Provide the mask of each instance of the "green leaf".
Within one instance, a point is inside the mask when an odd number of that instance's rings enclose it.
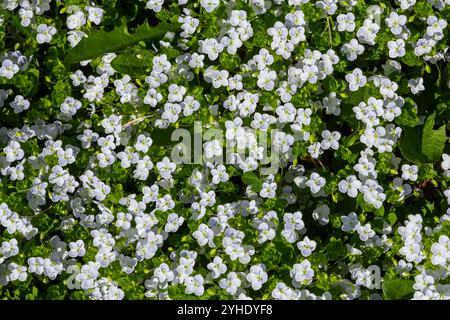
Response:
[[[229,71],[233,71],[239,67],[240,63],[240,59],[238,55],[233,55],[226,52],[225,52],[221,54],[219,59],[221,64],[225,69]]]
[[[396,300],[407,299],[411,297],[414,291],[413,286],[415,282],[413,280],[401,279],[392,279],[390,280],[385,280],[383,283],[382,288],[385,298],[389,300],[396,299]]]
[[[360,102],[367,102],[370,97],[375,95],[375,91],[371,88],[369,86],[365,86],[361,88],[360,88],[356,91],[350,93],[349,97],[344,102],[353,106],[357,106]]]
[[[275,197],[276,198],[267,199],[263,205],[263,208],[265,208],[268,210],[273,210],[277,212],[281,212],[287,207],[288,203],[286,199],[283,199]]]
[[[67,289],[62,282],[58,285],[53,285],[47,288],[47,298],[53,300],[63,300],[67,291]]]
[[[444,150],[445,144],[447,140],[445,125],[442,125],[439,129],[435,130],[433,129],[435,117],[435,112],[426,119],[423,130],[422,145],[422,151],[427,158],[429,162],[434,163],[438,161],[442,155]]]
[[[343,139],[343,145],[347,147],[351,147],[355,142],[359,140],[360,136],[360,132],[358,130],[354,130],[352,134],[348,136]]]
[[[37,300],[39,296],[39,290],[35,287],[33,286],[31,290],[32,291],[27,294],[26,293],[25,299],[28,300]]]
[[[124,193],[122,184],[118,183],[120,184],[116,184],[113,190],[110,194],[110,197],[113,202],[113,203],[118,204],[121,198],[123,197]]]
[[[168,22],[170,19],[171,14],[170,13],[168,9],[162,8],[162,9],[154,15],[161,21]]]
[[[178,50],[174,48],[170,47],[164,47],[159,49],[158,54],[166,54],[166,55],[168,59],[175,58],[181,55],[181,52]]]
[[[26,74],[22,74],[16,77],[15,78],[15,84],[24,96],[32,96],[37,93],[39,86],[39,70],[38,70],[34,68],[30,68]]]
[[[281,253],[272,242],[263,248],[261,250],[261,261],[265,261],[264,262],[268,270],[276,270],[279,265],[281,261],[282,254]]]
[[[153,51],[141,49],[134,49],[127,53],[121,54],[112,60],[111,65],[116,71],[123,74],[127,74],[131,76],[137,76],[142,75],[146,73],[146,69],[151,66],[154,55]]]
[[[258,192],[261,190],[262,184],[261,180],[259,178],[255,173],[251,172],[247,172],[242,175],[242,181],[248,185],[250,185],[253,190],[253,191]]]
[[[419,66],[423,64],[423,62],[422,58],[414,54],[414,52],[410,50],[407,50],[404,56],[400,58],[401,62],[405,63],[406,65],[411,67],[414,66]]]
[[[417,164],[426,163],[436,163],[440,158],[444,150],[447,139],[445,125],[434,131],[435,112],[427,117],[424,125],[412,127],[412,128],[405,127],[400,142],[400,150],[407,160]]]
[[[88,300],[88,298],[86,294],[82,290],[78,290],[71,293],[69,299],[72,300]]]
[[[160,23],[157,27],[150,27],[147,21],[135,29],[137,30],[132,34],[129,33],[126,25],[122,25],[109,32],[102,30],[94,32],[87,37],[83,38],[77,45],[68,52],[65,59],[69,63],[76,63],[97,57],[105,53],[112,52],[116,52],[124,49],[141,41],[160,39],[169,31],[173,32],[179,29],[179,24]]]
[[[399,146],[401,152],[406,159],[411,162],[418,164],[427,163],[427,158],[422,152],[420,147],[422,143],[422,136],[423,126],[417,126],[415,127],[405,127],[403,131],[400,139]]]
[[[171,138],[172,133],[175,129],[171,127],[164,129],[158,128],[154,127],[151,133],[151,137],[153,140],[153,145],[158,146],[167,146],[171,144],[175,144],[177,142],[173,142],[172,143]]]
[[[337,239],[333,237],[330,240],[330,241],[326,247],[326,250],[327,254],[331,260],[337,260],[343,257],[347,254],[347,250],[343,243],[341,239]]]
[[[420,1],[422,2],[417,2],[414,7],[414,10],[417,15],[418,16],[427,17],[433,14],[433,9],[431,5],[428,2],[424,1]]]
[[[413,99],[409,98],[405,98],[405,103],[402,108],[401,113],[401,115],[395,119],[395,122],[400,125],[404,126],[413,127],[417,125],[419,121],[419,118],[417,113],[418,109]]]
[[[387,218],[390,224],[390,225],[394,225],[397,221],[397,214],[396,216],[395,212],[392,212],[388,214]]]

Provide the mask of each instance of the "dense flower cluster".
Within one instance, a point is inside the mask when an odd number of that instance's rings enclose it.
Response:
[[[447,138],[450,118],[450,73],[449,34],[450,0],[319,0],[200,0],[135,0],[131,6],[112,0],[95,1],[5,0],[0,5],[0,297],[30,299],[184,299],[188,295],[204,299],[450,299],[450,146]],[[189,144],[178,144],[180,135],[189,135]],[[173,155],[182,150],[184,162]]]

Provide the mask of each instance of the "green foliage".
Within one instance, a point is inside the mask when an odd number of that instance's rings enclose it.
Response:
[[[146,69],[150,67],[154,54],[152,51],[143,49],[132,49],[127,52],[119,55],[111,61],[111,66],[118,72],[132,76],[139,76],[146,73]]]
[[[397,300],[402,299],[408,299],[412,297],[414,281],[413,280],[399,279],[392,279],[390,280],[385,280],[382,285],[382,289],[386,299],[393,299]]]
[[[294,5],[287,1],[217,1],[190,1],[164,0],[159,9],[156,1],[62,0],[50,2],[49,10],[44,10],[46,1],[31,1],[31,11],[22,10],[28,1],[8,1],[11,7],[0,11],[0,299],[69,299],[80,300],[96,298],[151,299],[271,299],[276,297],[300,299],[405,299],[440,296],[448,299],[449,278],[442,273],[450,260],[438,261],[440,245],[448,250],[450,189],[449,135],[450,129],[450,68],[448,64],[449,28],[430,36],[428,17],[449,20],[450,6],[442,1],[417,0],[409,9],[400,9],[408,1],[337,1],[335,13],[316,0]],[[202,130],[216,129],[225,134],[230,120],[238,127],[267,133],[270,143],[275,143],[275,131],[285,134],[277,141],[289,150],[280,154],[277,171],[270,176],[262,174],[261,149],[275,155],[256,141],[250,143],[243,163],[207,163],[205,138],[193,153],[194,161],[163,169],[178,141],[170,141],[175,130],[184,129],[193,136],[196,121],[201,121]],[[89,290],[81,288],[70,268],[87,266],[103,262]],[[268,280],[255,290],[249,276],[252,267],[262,266]],[[399,35],[389,28],[387,19],[393,12],[407,17]],[[372,265],[380,267],[382,288],[369,286],[367,272]],[[165,263],[174,274],[174,280],[156,284],[157,271]],[[203,278],[203,294],[188,293],[187,284],[195,275]],[[220,285],[233,271],[240,282],[234,295]],[[38,28],[40,24],[57,29],[47,42],[38,41]],[[341,14],[355,14],[355,30],[342,30]],[[365,50],[351,60],[345,49],[353,39]],[[390,41],[405,40],[404,55],[392,56]],[[359,68],[365,79],[354,92],[349,75]],[[434,277],[434,285],[422,290],[415,289],[425,273]],[[80,256],[69,255],[72,246],[81,239],[87,252]],[[21,68],[11,76],[2,63],[8,57]],[[61,167],[66,173],[62,187],[49,177]],[[32,259],[40,257],[45,265],[44,272],[33,271]],[[218,257],[227,270],[216,277],[213,271]],[[27,267],[26,277],[18,278],[13,265]],[[88,9],[101,8],[102,16],[98,24]],[[411,258],[409,245],[415,240],[421,251]],[[21,97],[29,103],[26,110],[14,105]],[[142,257],[140,249],[152,245],[150,257]],[[313,179],[315,173],[325,181],[318,192],[312,192],[322,181]],[[156,58],[163,55],[167,58],[156,71]],[[148,146],[137,143],[142,136],[152,139]],[[215,48],[201,45],[206,39],[216,44]],[[417,44],[424,39],[433,44],[428,48]],[[17,142],[24,155],[10,149]],[[191,274],[181,276],[181,268],[192,269]],[[375,5],[382,9],[380,15],[370,11]],[[105,263],[104,250],[114,261]],[[24,13],[33,12],[28,25]],[[168,220],[176,215],[180,225]],[[98,134],[88,143],[87,134]],[[79,12],[84,17],[71,20]]]
[[[251,186],[252,190],[256,192],[259,192],[261,189],[262,183],[258,176],[253,172],[250,171],[245,173],[241,176],[243,182],[250,186]]]
[[[160,39],[169,31],[176,32],[180,26],[176,24],[162,23],[155,27],[150,27],[146,20],[144,23],[136,28],[133,33],[129,33],[128,29],[126,25],[122,25],[115,28],[111,31],[107,32],[103,30],[95,31],[87,37],[82,39],[75,47],[68,52],[65,59],[69,63],[75,63],[97,57],[105,53],[116,52],[123,50],[141,41],[156,40]]]
[[[448,139],[446,135],[446,129],[444,124],[436,130],[433,129],[435,122],[435,112],[426,119],[423,129],[422,144],[422,151],[427,158],[429,162],[433,163],[438,161],[441,157],[444,150],[445,144]]]
[[[435,112],[426,118],[425,124],[413,127],[405,127],[404,132],[400,140],[400,149],[404,157],[410,161],[417,164],[426,163],[433,163],[439,160],[442,155],[447,139],[445,125],[441,126],[438,130],[433,129],[435,118]]]

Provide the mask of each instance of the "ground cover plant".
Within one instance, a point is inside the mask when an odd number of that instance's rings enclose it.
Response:
[[[449,0],[320,0],[199,0],[116,0],[3,0],[0,5],[0,299],[450,299],[450,103]]]

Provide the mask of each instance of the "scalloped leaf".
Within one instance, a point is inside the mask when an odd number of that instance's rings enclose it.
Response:
[[[389,280],[385,280],[382,285],[382,289],[386,299],[390,299],[399,300],[407,299],[411,297],[414,291],[413,286],[415,282],[413,280],[401,279],[393,279]]]
[[[83,38],[77,45],[68,52],[65,59],[67,63],[76,63],[98,57],[104,53],[120,51],[141,41],[160,39],[169,31],[173,32],[179,30],[179,24],[165,23],[164,22],[155,27],[150,27],[146,20],[144,23],[136,28],[135,32],[131,34],[129,33],[126,25],[119,26],[109,32],[103,30],[95,31],[88,36]]]
[[[434,163],[438,161],[441,157],[443,153],[446,141],[447,141],[446,131],[445,124],[436,130],[433,129],[435,118],[435,112],[426,119],[423,130],[422,143],[422,152],[427,158],[429,162]]]
[[[250,185],[253,191],[258,192],[261,190],[262,184],[262,183],[258,176],[254,173],[250,171],[246,172],[242,175],[242,181],[248,185]]]

